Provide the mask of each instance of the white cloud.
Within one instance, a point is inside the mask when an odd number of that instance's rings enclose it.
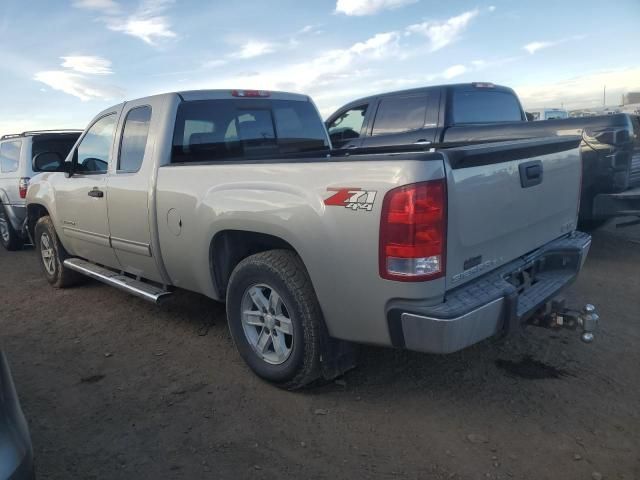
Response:
[[[150,45],[154,45],[159,38],[173,38],[177,36],[171,29],[168,20],[164,17],[159,16],[147,18],[140,18],[136,16],[130,16],[124,23],[114,22],[109,24],[108,27],[111,30],[124,33],[138,38]]]
[[[388,32],[386,33],[379,33],[365,41],[354,44],[348,51],[358,55],[367,54],[375,58],[381,58],[388,55],[399,46],[399,34],[396,32]]]
[[[81,73],[100,75],[107,75],[113,73],[111,69],[111,63],[109,60],[96,56],[64,56],[66,57],[61,57],[63,61],[62,66]]]
[[[558,40],[550,41],[537,41],[531,42],[523,46],[523,49],[527,51],[530,54],[535,54],[537,51],[562,44],[570,41],[586,39],[586,35],[574,35],[574,36],[562,38]]]
[[[116,14],[120,11],[120,7],[116,1],[112,0],[77,0],[73,2],[73,7],[85,9],[101,11],[108,14]]]
[[[358,16],[371,15],[383,10],[396,8],[417,2],[419,0],[337,0],[335,12],[351,16]]]
[[[555,42],[543,41],[536,41],[528,44],[523,47],[529,54],[533,54],[539,50],[550,47],[556,45],[556,43]]]
[[[109,99],[122,96],[122,92],[119,88],[111,86],[98,84],[86,76],[72,71],[57,70],[37,72],[34,79],[47,85],[53,89],[61,91],[74,96],[83,101],[95,99]]]
[[[455,77],[463,74],[467,71],[467,67],[461,64],[457,64],[459,65],[455,65],[448,68],[442,73],[442,77],[446,79],[451,79]]]
[[[563,104],[565,108],[585,108],[602,106],[603,94],[603,86],[606,85],[607,91],[607,104],[614,105],[619,103],[622,94],[628,91],[635,91],[640,90],[640,67],[634,67],[614,70],[592,72],[580,76],[551,83],[522,85],[514,88],[527,108],[540,107],[556,107]]]
[[[243,59],[247,59],[256,57],[275,52],[275,46],[273,43],[253,40],[249,40],[236,52],[229,56]]]
[[[170,20],[162,14],[174,0],[142,0],[135,11],[129,14],[125,14],[121,5],[114,0],[77,0],[73,3],[74,7],[97,11],[103,15],[98,19],[105,23],[110,30],[123,33],[140,39],[150,45],[155,45],[158,40],[174,38],[178,35],[171,29]]]
[[[98,56],[67,56],[61,57],[63,70],[51,70],[39,71],[34,75],[34,79],[45,84],[55,90],[61,91],[85,101],[96,99],[110,99],[123,96],[123,92],[120,88],[97,81],[96,77],[112,74],[110,61]]]
[[[211,60],[203,62],[202,64],[202,68],[208,69],[213,68],[217,68],[226,65],[228,62],[226,60],[220,59],[214,59],[216,60]]]
[[[409,33],[419,34],[424,36],[430,41],[430,50],[435,51],[444,47],[457,40],[472,20],[479,14],[479,10],[475,9],[450,18],[445,21],[428,21],[417,24],[411,25],[405,30]]]

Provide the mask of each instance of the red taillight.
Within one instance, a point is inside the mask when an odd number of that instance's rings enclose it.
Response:
[[[29,185],[30,178],[26,177],[23,177],[19,179],[19,194],[20,198],[25,199],[27,194],[27,190]]]
[[[401,281],[423,281],[442,277],[445,272],[446,220],[446,184],[444,178],[400,187],[387,192],[383,202],[380,231],[380,247],[379,269],[382,278]]]
[[[262,90],[232,90],[231,94],[235,97],[259,97],[261,98],[270,96],[270,92]]]

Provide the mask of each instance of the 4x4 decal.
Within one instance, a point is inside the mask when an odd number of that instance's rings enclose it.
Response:
[[[342,206],[351,209],[355,211],[361,209],[367,211],[372,211],[377,191],[365,190],[358,188],[329,188],[326,190],[336,192],[324,201],[325,205],[332,206]]]

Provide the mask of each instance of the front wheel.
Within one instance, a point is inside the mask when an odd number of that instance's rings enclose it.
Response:
[[[303,387],[320,377],[321,327],[322,319],[317,299],[304,265],[295,253],[285,250],[273,250],[250,256],[242,261],[233,271],[229,284],[227,296],[227,312],[230,331],[239,353],[252,370],[259,376],[284,388],[291,390]]]
[[[77,284],[82,275],[65,267],[64,266],[64,260],[70,257],[60,242],[55,230],[53,223],[49,216],[43,216],[37,222],[34,231],[34,240],[36,249],[40,260],[44,275],[49,283],[56,288],[65,288]]]
[[[0,242],[6,250],[11,251],[20,250],[23,246],[23,241],[18,232],[13,227],[6,212],[6,207],[2,204],[0,204]]]

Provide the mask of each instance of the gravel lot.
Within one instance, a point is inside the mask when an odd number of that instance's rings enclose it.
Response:
[[[368,347],[361,348],[358,368],[337,382],[299,393],[287,393],[265,384],[248,371],[235,351],[228,334],[223,306],[195,294],[179,291],[171,303],[159,308],[93,281],[69,290],[54,290],[45,282],[33,249],[10,254],[0,249],[0,339],[9,359],[32,434],[39,478],[185,478],[264,479],[285,478],[483,479],[488,478],[547,479],[640,479],[640,228],[634,227],[621,232],[609,227],[597,232],[584,273],[566,295],[575,303],[595,302],[603,320],[594,345],[582,345],[576,332],[528,328],[523,335],[502,340],[490,340],[454,355],[436,356]]]

